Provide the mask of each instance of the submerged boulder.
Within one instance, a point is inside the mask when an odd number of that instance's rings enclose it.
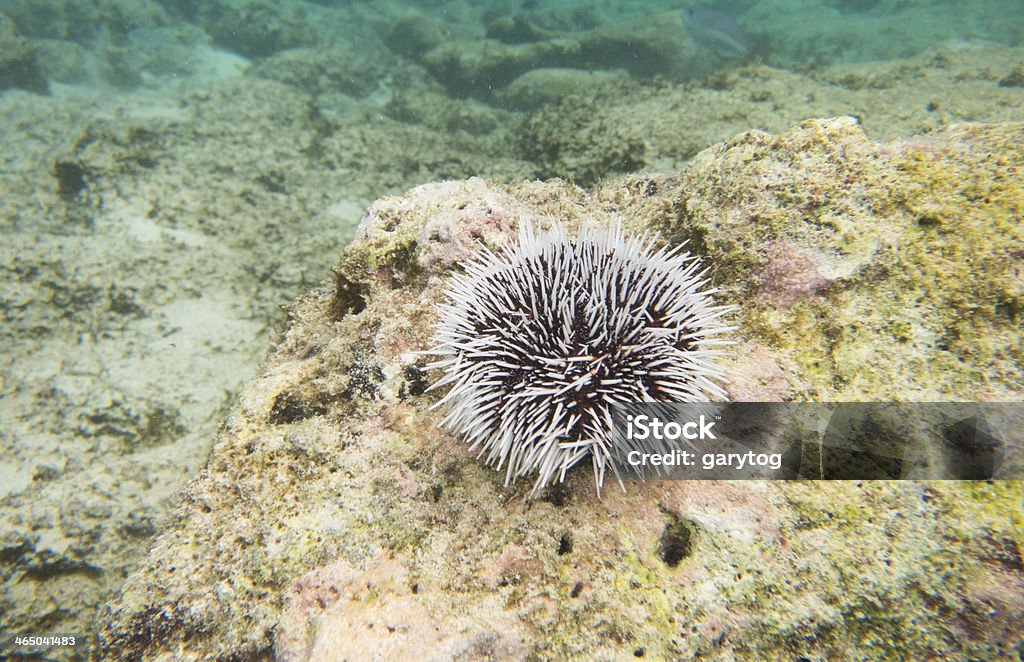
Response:
[[[10,88],[20,88],[32,92],[43,93],[47,91],[46,79],[41,73],[37,60],[37,48],[20,35],[13,21],[6,14],[0,13],[0,91]]]
[[[226,421],[204,470],[192,480],[145,558],[101,618],[98,657],[201,659],[269,656],[297,660],[380,652],[438,660],[467,656],[505,659],[732,656],[742,659],[809,657],[959,656],[989,660],[1021,653],[1024,604],[1020,528],[1024,490],[1019,482],[649,482],[607,487],[599,498],[587,466],[531,500],[529,481],[511,486],[440,429],[426,350],[446,279],[461,262],[513,240],[518,222],[561,218],[571,230],[584,219],[620,221],[626,231],[650,231],[707,257],[721,302],[735,304],[736,341],[723,361],[733,375],[728,394],[735,400],[1020,400],[1023,270],[1020,124],[962,126],[912,139],[880,144],[868,139],[853,118],[807,121],[779,135],[750,131],[703,152],[675,176],[625,178],[585,191],[560,181],[499,186],[477,179],[425,185],[372,204],[329,281],[291,305],[290,328]]]

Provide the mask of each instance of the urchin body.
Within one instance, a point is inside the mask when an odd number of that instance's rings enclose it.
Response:
[[[656,249],[650,237],[625,237],[618,228],[607,230],[584,227],[573,242],[560,225],[544,234],[523,223],[518,246],[496,253],[487,250],[450,283],[431,353],[441,357],[429,367],[443,369],[445,374],[432,388],[451,385],[440,404],[449,406],[442,425],[465,438],[487,462],[505,470],[507,483],[536,472],[534,492],[555,481],[562,481],[568,469],[590,455],[599,489],[612,456],[612,406],[641,402],[695,402],[723,396],[721,369],[714,363],[716,336],[727,329],[719,321],[728,308],[714,305],[699,259],[676,249]]]

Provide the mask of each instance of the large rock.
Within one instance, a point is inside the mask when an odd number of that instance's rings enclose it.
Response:
[[[551,68],[573,68],[593,70],[624,70],[639,78],[662,76],[677,78],[689,78],[708,73],[708,68],[694,66],[699,55],[687,33],[678,12],[670,12],[614,23],[584,32],[552,33],[536,40],[520,43],[507,43],[491,38],[444,42],[423,54],[422,59],[428,71],[454,95],[487,99],[530,70]]]
[[[8,88],[15,87],[34,92],[45,92],[47,88],[46,81],[40,70],[37,60],[36,47],[21,36],[12,20],[4,14],[0,13],[0,92]]]
[[[361,657],[371,651],[433,659],[488,656],[505,659],[729,656],[749,659],[922,657],[1008,658],[1021,653],[1024,606],[1020,528],[1024,490],[1019,482],[653,482],[595,493],[589,470],[572,471],[564,483],[531,500],[529,483],[505,487],[502,475],[477,461],[460,441],[440,432],[424,356],[446,278],[459,262],[508,243],[523,219],[620,220],[627,230],[654,230],[709,257],[722,302],[737,304],[735,341],[727,358],[732,399],[862,400],[1021,399],[1022,187],[1022,124],[958,126],[941,133],[885,144],[870,141],[852,118],[810,121],[777,136],[753,131],[705,151],[677,176],[613,181],[589,193],[557,181],[499,187],[478,179],[427,185],[372,205],[329,282],[294,302],[289,331],[225,423],[206,467],[181,495],[178,507],[101,621],[99,656],[158,659]]]
[[[200,24],[214,39],[218,45],[250,58],[265,57],[286,49],[311,46],[315,44],[318,36],[317,26],[307,21],[307,17],[301,6],[288,4],[282,5],[256,0],[237,2],[221,2],[205,4],[199,14]]]

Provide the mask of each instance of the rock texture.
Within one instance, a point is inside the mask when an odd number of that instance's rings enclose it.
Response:
[[[907,59],[821,67],[807,73],[755,65],[719,71],[700,82],[677,86],[629,83],[583,88],[580,93],[528,113],[519,136],[519,153],[534,165],[540,177],[570,177],[583,186],[603,178],[644,168],[664,172],[676,171],[700,151],[750,128],[779,132],[806,118],[840,115],[857,116],[872,139],[890,140],[936,130],[958,122],[989,122],[1024,121],[1024,89],[1000,82],[1011,80],[1024,52],[987,45],[958,43],[939,46]]]
[[[10,90],[0,96],[0,160],[0,227],[8,250],[0,264],[0,440],[0,632],[87,632],[99,607],[115,593],[157,529],[173,493],[206,461],[213,435],[239,390],[254,374],[283,323],[282,305],[324,278],[369,202],[386,191],[399,192],[420,181],[504,167],[520,172],[512,160],[467,150],[440,132],[383,121],[322,114],[309,96],[279,82],[243,78],[212,84],[181,99],[144,94],[93,101]]]
[[[13,86],[30,91],[42,93],[46,93],[46,81],[40,71],[36,58],[36,47],[20,36],[13,21],[4,14],[0,12],[0,92]]]
[[[226,421],[205,469],[190,483],[147,556],[102,616],[97,657],[163,659],[360,657],[373,650],[422,658],[687,658],[728,655],[741,659],[936,657],[999,659],[1021,654],[1024,624],[1023,487],[1018,483],[837,482],[833,483],[653,482],[597,495],[585,469],[531,501],[528,484],[510,486],[438,429],[424,356],[446,275],[485,245],[495,248],[511,240],[520,219],[559,217],[571,227],[587,217],[660,232],[668,242],[685,240],[711,260],[723,302],[738,304],[730,396],[735,399],[1022,399],[1022,154],[1022,124],[960,126],[918,138],[883,144],[870,141],[852,118],[807,122],[777,136],[751,131],[703,152],[677,176],[616,180],[588,192],[557,181],[501,187],[479,179],[426,185],[372,205],[329,282],[293,303],[288,333]]]

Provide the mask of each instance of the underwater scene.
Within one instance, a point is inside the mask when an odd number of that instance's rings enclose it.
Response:
[[[1024,10],[1020,0],[386,0],[0,0],[0,660],[1021,660],[1024,647]]]

